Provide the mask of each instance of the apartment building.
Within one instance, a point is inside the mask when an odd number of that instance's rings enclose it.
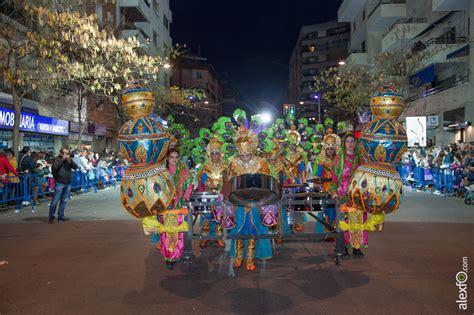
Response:
[[[198,54],[188,53],[179,56],[173,64],[173,73],[171,77],[171,85],[180,87],[184,89],[189,88],[194,88],[204,90],[206,94],[206,98],[200,102],[198,109],[193,113],[200,121],[200,125],[209,125],[222,114],[222,90],[220,80],[213,66],[209,62],[207,58]],[[191,120],[187,125],[194,125]]]
[[[383,52],[398,51],[407,51],[407,58],[422,57],[409,74],[410,87],[406,96],[406,110],[400,118],[402,122],[408,116],[426,116],[428,122],[427,137],[440,146],[459,141],[474,141],[474,130],[471,123],[474,119],[473,89],[470,74],[474,62],[473,53],[469,43],[473,33],[473,11],[472,1],[466,0],[344,0],[338,11],[338,21],[351,23],[350,40],[350,52],[345,62],[373,67],[375,56]]]
[[[327,106],[321,98],[318,92],[313,90],[314,78],[319,73],[333,67],[337,66],[339,62],[346,59],[348,52],[350,23],[340,23],[336,21],[331,21],[326,23],[304,26],[302,27],[295,46],[291,55],[289,67],[290,71],[289,86],[289,98],[290,102],[296,105],[298,117],[306,117],[311,120],[319,118],[320,111],[324,111]]]

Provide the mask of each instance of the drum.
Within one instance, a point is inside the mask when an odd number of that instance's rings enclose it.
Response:
[[[211,214],[211,203],[216,203],[218,198],[219,198],[219,194],[212,192],[195,192],[197,193],[193,193],[190,197],[190,202],[192,207],[193,213]]]
[[[230,190],[228,198],[231,203],[238,206],[251,207],[260,207],[277,203],[281,197],[281,191],[278,180],[271,176],[263,174],[243,174],[243,175],[232,177],[229,182]]]
[[[307,182],[312,184],[313,190],[311,191],[316,192],[321,192],[325,190],[324,186],[325,187],[328,188],[326,183],[328,183],[332,182],[332,179],[322,178],[311,178],[313,179],[308,179]]]

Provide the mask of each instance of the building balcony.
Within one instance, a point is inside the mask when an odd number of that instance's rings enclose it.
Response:
[[[469,84],[469,76],[470,75],[466,74],[461,76],[456,77],[456,79],[451,81],[434,87],[426,90],[420,93],[418,93],[414,94],[409,97],[408,96],[407,102],[411,102],[424,98],[455,88],[462,86],[466,84]]]
[[[384,34],[382,41],[382,50],[383,52],[387,51],[402,50],[402,46],[415,37],[421,32],[428,26],[427,20],[424,17],[419,19],[401,19],[399,20],[387,30],[386,34]]]
[[[369,64],[369,58],[368,53],[364,52],[354,51],[352,51],[346,59],[346,63],[348,64],[367,65]]]
[[[151,11],[150,6],[148,0],[117,0],[117,4],[120,8],[120,13],[125,16],[127,21],[132,22],[151,22],[151,15],[150,17]]]
[[[120,37],[125,38],[135,37],[140,43],[145,43],[146,41],[146,40],[142,33],[139,29],[126,29],[121,31]]]
[[[377,4],[368,15],[367,27],[369,32],[382,32],[389,27],[395,23],[398,19],[406,17],[406,0],[379,0]]]
[[[341,22],[350,22],[354,21],[355,18],[358,13],[365,5],[366,0],[344,0],[338,10],[338,21]]]
[[[432,11],[459,11],[468,10],[469,8],[469,0],[432,0]]]
[[[467,37],[440,37],[438,38],[433,38],[424,43],[420,42],[415,43],[412,48],[412,53],[414,57],[417,54],[422,54],[418,65],[415,70],[425,67],[430,64],[435,63],[449,62],[453,61],[455,62],[459,61],[459,57],[463,55],[463,53],[458,54],[458,52],[467,51],[469,46]]]
[[[316,74],[314,75],[303,75],[302,80],[303,81],[314,81],[314,76],[315,78]]]

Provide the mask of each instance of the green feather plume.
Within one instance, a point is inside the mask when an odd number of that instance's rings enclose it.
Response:
[[[238,108],[234,111],[233,116],[233,117],[238,124],[241,125],[245,124],[245,123],[247,119],[247,115],[245,111],[241,109]]]
[[[199,134],[201,138],[210,139],[212,136],[212,134],[210,130],[206,128],[201,128],[199,132]]]
[[[302,129],[308,126],[308,119],[306,118],[300,118],[298,121],[298,128],[301,129]]]
[[[345,122],[338,122],[337,125],[337,132],[341,132],[345,130],[347,126]]]
[[[254,130],[258,128],[261,124],[262,121],[260,115],[252,115],[251,117],[250,126],[249,124],[250,129]]]
[[[334,120],[328,117],[328,118],[325,119],[324,124],[324,125],[326,128],[331,127],[333,126],[334,122]]]

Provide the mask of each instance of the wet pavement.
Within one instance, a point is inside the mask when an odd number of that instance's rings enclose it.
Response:
[[[118,190],[112,188],[105,191],[74,196],[65,212],[73,221],[47,225],[47,200],[32,213],[30,207],[16,215],[11,211],[2,211],[0,215],[0,238],[0,261],[5,260],[8,264],[0,265],[0,314],[254,314],[400,314],[449,314],[458,312],[456,301],[459,291],[455,284],[455,274],[462,269],[462,258],[466,256],[474,266],[474,206],[465,206],[460,199],[448,199],[423,193],[407,193],[405,202],[399,213],[389,216],[383,232],[371,233],[365,258],[343,260],[340,266],[335,266],[332,254],[334,243],[289,241],[275,247],[273,259],[263,262],[257,260],[257,271],[233,270],[226,252],[213,246],[202,250],[195,244],[196,257],[189,268],[180,262],[173,271],[166,269],[158,251],[153,248],[141,231],[140,222],[132,218],[122,209],[118,199]],[[469,309],[474,308],[472,285],[468,285]]]

